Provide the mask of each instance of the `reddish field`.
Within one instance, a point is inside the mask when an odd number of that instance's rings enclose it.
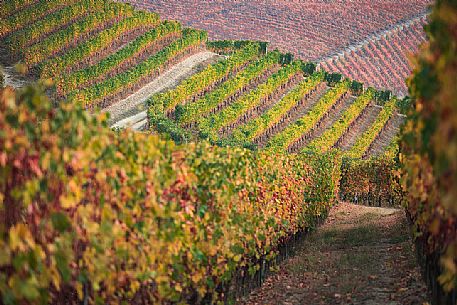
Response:
[[[229,0],[216,0],[212,1],[192,0],[125,0],[143,8],[149,9],[159,13],[166,19],[177,19],[186,25],[207,30],[211,39],[253,39],[271,42],[271,47],[292,52],[303,59],[317,61],[332,55],[375,34],[386,30],[398,23],[424,14],[431,0],[412,0],[396,1],[390,0],[324,1],[244,0],[237,1]],[[377,86],[383,83],[378,77],[366,79],[360,71],[351,77],[365,81],[370,85]],[[415,44],[417,49],[417,42],[424,40],[425,35],[421,31],[414,37],[406,36],[406,41],[400,41],[407,45]],[[398,66],[408,65],[407,57],[403,51],[399,56],[401,60],[392,67],[385,67],[388,72],[387,77]],[[405,85],[400,88],[391,88],[400,92],[405,90]],[[368,63],[365,69],[370,69]],[[364,70],[364,66],[357,70]]]
[[[296,1],[220,0],[211,1],[191,0],[129,0],[129,2],[136,3],[139,7],[151,9],[159,13],[165,18],[179,20],[186,25],[207,30],[212,39],[253,39],[270,41],[273,47],[277,47],[285,51],[292,51],[306,59],[315,60],[361,40],[376,32],[384,30],[393,24],[422,14],[427,8],[429,0],[381,1]]]
[[[386,33],[380,37],[374,37],[357,46],[356,48],[347,50],[343,55],[333,57],[322,62],[321,67],[328,71],[338,72],[350,78],[355,79],[379,89],[388,89],[401,96],[407,94],[407,86],[405,80],[411,73],[412,69],[409,62],[409,57],[413,54],[417,53],[421,44],[425,42],[425,35],[423,31],[423,27],[426,22],[426,17],[415,19],[414,22],[403,27],[399,27]]]

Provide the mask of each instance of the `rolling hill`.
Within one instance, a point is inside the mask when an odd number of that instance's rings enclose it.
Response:
[[[52,79],[55,85],[49,94],[58,101],[71,101],[80,103],[89,110],[99,108],[112,114],[111,121],[114,127],[132,126],[136,129],[143,129],[149,126],[179,141],[208,140],[212,143],[295,153],[316,150],[324,152],[337,147],[353,156],[366,157],[383,153],[391,144],[404,118],[397,110],[400,101],[387,92],[380,92],[344,77],[354,71],[355,78],[365,64],[344,66],[343,59],[350,58],[356,62],[363,61],[361,51],[372,52],[372,47],[382,46],[388,35],[404,35],[410,24],[398,30],[377,36],[378,42],[373,45],[372,40],[337,59],[333,58],[319,65],[294,58],[289,52],[285,54],[262,42],[250,41],[208,41],[206,31],[184,27],[176,21],[162,20],[158,14],[136,9],[129,4],[109,1],[77,0],[29,1],[12,1],[13,5],[6,7],[0,26],[1,45],[6,51],[1,61],[9,65],[20,62],[34,78]],[[393,85],[394,79],[379,84]],[[379,74],[373,66],[370,75]],[[414,25],[421,24],[424,19],[420,18]],[[405,67],[398,74],[407,72]]]
[[[236,40],[243,39],[269,41],[273,49],[277,48],[284,52],[291,52],[296,56],[306,61],[323,62],[353,48],[364,42],[368,44],[367,48],[349,57],[354,57],[354,63],[347,63],[343,60],[337,60],[341,66],[330,66],[326,68],[365,83],[378,89],[391,90],[402,97],[408,93],[404,79],[412,71],[408,56],[416,52],[419,44],[425,40],[425,34],[421,27],[424,23],[424,18],[428,13],[429,0],[411,1],[368,0],[360,1],[258,1],[229,1],[225,0],[207,1],[148,0],[146,1],[128,1],[143,9],[147,9],[157,12],[166,18],[176,19],[186,25],[208,31],[210,40],[232,39]],[[378,42],[379,36],[385,36],[384,41]],[[382,49],[380,51],[370,45],[370,43]],[[383,43],[387,44],[386,49],[382,48]],[[374,70],[377,72],[372,74],[367,73]],[[400,34],[395,30],[401,28]],[[382,65],[379,70],[378,63]]]

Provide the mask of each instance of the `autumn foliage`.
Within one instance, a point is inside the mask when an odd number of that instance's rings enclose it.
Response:
[[[409,82],[411,94],[415,99],[415,109],[410,113],[408,121],[405,127],[402,148],[402,161],[404,168],[404,185],[408,193],[408,210],[415,225],[415,229],[418,238],[426,244],[426,257],[438,256],[441,271],[439,281],[447,292],[457,288],[457,124],[457,2],[450,0],[438,0],[431,15],[430,23],[426,28],[430,42],[417,59],[415,72]]]
[[[3,304],[78,303],[82,299],[90,304],[153,303],[185,303],[216,302],[224,299],[231,279],[241,267],[253,274],[257,270],[259,258],[273,259],[278,247],[294,234],[312,226],[316,218],[324,216],[335,197],[335,191],[338,186],[339,168],[334,155],[314,156],[285,156],[254,153],[243,149],[210,147],[207,143],[179,146],[152,136],[128,131],[115,133],[107,127],[104,115],[90,115],[78,106],[64,102],[54,109],[39,87],[28,87],[17,93],[9,89],[1,91],[0,112],[0,291]]]
[[[342,163],[342,169],[339,196],[343,201],[372,206],[385,206],[389,207],[396,206],[400,206],[404,195],[402,191],[399,179],[397,174],[398,170],[398,165],[395,160],[387,156],[383,156],[378,158],[374,158],[366,160],[345,158]]]

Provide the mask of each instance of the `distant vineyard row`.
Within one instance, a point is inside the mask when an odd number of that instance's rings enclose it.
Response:
[[[29,72],[39,77],[52,79],[55,84],[53,97],[59,100],[72,100],[82,103],[88,108],[105,107],[127,96],[155,78],[170,67],[187,57],[203,49],[207,39],[205,32],[189,29],[183,29],[179,23],[170,21],[160,21],[158,14],[135,10],[131,5],[109,1],[77,0],[57,0],[47,1],[41,0],[13,5],[4,9],[10,10],[10,14],[0,21],[0,34],[2,45],[8,52],[8,60],[13,63],[17,61],[22,62]]]
[[[390,1],[344,1],[343,6],[341,2],[321,1],[235,1],[148,0],[146,1],[133,1],[138,7],[148,9],[159,13],[164,17],[178,20],[187,25],[207,30],[211,39],[257,39],[269,41],[273,48],[278,48],[284,52],[291,52],[303,60],[319,61],[342,50],[353,46],[366,39],[388,30],[397,25],[424,15],[427,11],[427,6],[432,2],[427,0],[394,2]],[[338,62],[341,67],[327,67],[333,72],[340,72],[346,76],[363,82],[378,89],[389,89],[400,95],[406,95],[407,91],[404,79],[411,71],[409,55],[416,50],[426,37],[421,25],[408,26],[399,33],[391,35],[380,42],[375,39],[364,49],[349,56],[354,58],[354,63],[348,63],[346,58]]]
[[[392,142],[402,120],[397,113],[395,98],[388,92],[378,92],[358,82],[348,80],[338,73],[316,72],[316,65],[293,59],[293,55],[269,50],[266,43],[224,41],[207,43],[206,32],[181,27],[179,23],[172,21],[161,21],[157,14],[136,10],[128,4],[105,1],[81,0],[17,1],[4,9],[5,18],[0,21],[0,35],[10,61],[21,61],[33,75],[54,80],[53,97],[58,100],[67,100],[79,103],[90,109],[109,106],[129,96],[187,57],[208,48],[216,52],[228,54],[228,59],[207,66],[200,72],[183,81],[174,89],[150,97],[149,122],[155,130],[167,134],[177,141],[206,139],[216,144],[258,148],[280,152],[327,151],[339,147],[352,156],[364,157],[381,154]],[[379,109],[390,99],[395,106],[379,113]]]
[[[400,28],[389,31],[380,37],[371,39],[362,45],[339,56],[326,60],[321,63],[321,67],[328,71],[341,73],[347,77],[356,79],[379,89],[388,88],[398,95],[407,95],[407,86],[405,81],[411,73],[412,69],[409,59],[411,54],[415,54],[419,51],[419,46],[425,42],[425,34],[423,30],[426,21],[425,17],[415,19],[412,23]]]
[[[185,81],[172,90],[152,96],[148,102],[150,106],[149,113],[151,127],[179,142],[187,142],[199,139],[205,139],[215,144],[259,148],[279,152],[300,152],[313,151],[326,152],[333,148],[342,148],[349,156],[359,157],[382,153],[394,139],[401,117],[398,113],[407,101],[397,99],[386,92],[380,92],[370,88],[364,88],[361,83],[344,79],[341,75],[315,71],[315,65],[297,60],[292,60],[291,56],[276,51],[263,54],[264,50],[260,43],[247,43],[236,48],[228,61],[221,61],[206,68]],[[229,50],[230,41],[210,43],[215,50]],[[368,153],[376,141],[383,141],[388,141],[379,150]],[[215,76],[216,72],[225,76],[223,80]],[[396,124],[395,128],[390,128],[391,124]]]

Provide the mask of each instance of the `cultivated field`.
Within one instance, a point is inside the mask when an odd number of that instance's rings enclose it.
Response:
[[[419,47],[426,41],[423,28],[426,23],[426,15],[422,15],[383,32],[369,37],[360,43],[344,50],[338,54],[322,60],[321,67],[327,71],[338,72],[346,76],[371,85],[376,88],[388,88],[398,95],[405,95],[407,92],[406,80],[411,73],[411,66],[409,60],[411,56],[419,51]]]
[[[324,152],[333,148],[340,148],[353,157],[365,157],[381,154],[389,148],[403,119],[397,112],[398,100],[388,95],[381,98],[375,90],[363,88],[350,80],[315,69],[315,65],[292,59],[282,52],[263,49],[262,43],[254,42],[244,45],[209,44],[212,52],[207,51],[207,35],[205,31],[182,27],[179,22],[163,20],[155,13],[135,9],[130,5],[117,2],[86,0],[72,0],[35,1],[31,0],[11,8],[11,14],[0,23],[0,35],[6,54],[3,59],[11,65],[18,61],[23,63],[31,76],[53,79],[55,85],[51,92],[52,97],[59,101],[67,100],[83,104],[88,109],[101,108],[112,114],[111,122],[116,127],[132,126],[137,130],[149,125],[155,130],[167,134],[179,142],[205,139],[215,144],[265,149],[271,151],[295,153],[312,150]],[[363,65],[344,66],[339,70],[341,60],[332,60],[320,67],[349,74],[353,71],[363,71]],[[362,45],[354,54],[346,55],[356,62],[364,61],[360,54],[368,46]],[[368,70],[369,75],[380,75],[374,66]],[[370,41],[367,53],[376,53]],[[374,47],[381,45],[385,36],[380,37]],[[385,86],[391,84],[384,78],[380,78]],[[218,56],[215,52],[221,52],[229,56]],[[398,69],[402,76],[407,70]]]
[[[233,304],[407,304],[456,304],[457,228],[456,212],[455,113],[456,45],[457,11],[448,0],[440,0],[429,14],[426,1],[167,1],[136,1],[143,9],[119,0],[5,0],[0,5],[0,261],[0,304]],[[423,27],[428,22],[429,43],[424,45],[406,97],[405,79],[412,70],[406,59],[425,41]],[[410,236],[414,234],[418,252],[431,296],[427,295],[412,253]],[[299,259],[283,261],[299,251]],[[304,235],[312,238],[300,248]],[[264,283],[246,299],[242,297]]]
[[[165,17],[178,20],[185,25],[207,30],[211,39],[250,39],[269,41],[272,48],[277,48],[285,52],[292,52],[300,58],[319,62],[343,51],[381,33],[394,29],[400,24],[424,15],[431,0],[410,1],[338,1],[334,2],[314,1],[229,1],[225,0],[209,1],[148,0],[146,1],[133,1],[139,7],[155,11]],[[404,96],[407,92],[404,80],[395,76],[397,74],[404,78],[411,72],[408,56],[410,52],[417,51],[418,45],[425,40],[425,33],[415,24],[411,30],[406,29],[400,41],[394,33],[386,38],[386,42],[392,49],[387,48],[381,53],[362,55],[361,63],[357,63],[351,74],[347,76],[364,82],[379,89],[391,89]],[[374,75],[366,75],[365,70],[373,70],[373,65],[379,62],[384,66]],[[381,61],[388,57],[387,65]],[[377,40],[373,38],[373,43],[377,45]],[[395,83],[395,88],[390,87]]]
[[[308,151],[326,152],[332,148],[340,148],[352,157],[365,157],[382,154],[393,140],[403,119],[397,112],[398,100],[394,98],[382,100],[374,89],[358,90],[350,80],[344,79],[332,81],[331,75],[321,71],[308,71],[309,65],[299,60],[282,65],[285,56],[277,51],[264,55],[260,53],[258,45],[254,43],[233,52],[230,59],[209,66],[202,71],[194,75],[170,91],[153,95],[148,102],[150,106],[149,112],[150,124],[158,130],[167,133],[177,141],[190,141],[196,139],[205,139],[216,144],[257,148],[280,152],[298,153]],[[380,149],[371,149],[378,145]]]

